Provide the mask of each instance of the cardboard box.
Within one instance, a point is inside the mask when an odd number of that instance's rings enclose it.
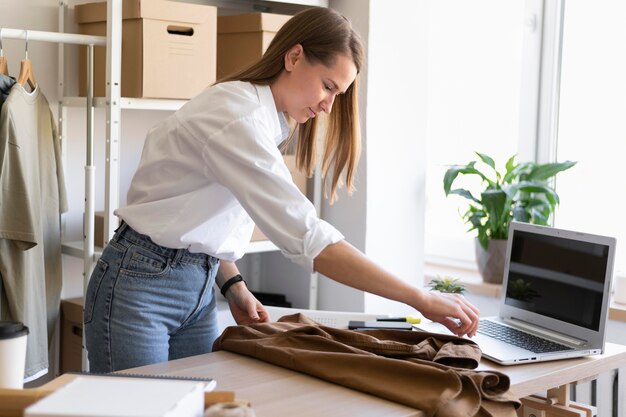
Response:
[[[284,158],[286,164],[292,176],[293,181],[300,191],[305,195],[307,195],[307,178],[305,174],[296,168],[296,155],[285,155]],[[255,227],[252,236],[251,241],[255,241],[268,240],[268,239],[258,227]]]
[[[121,93],[122,97],[187,99],[191,98],[216,81],[217,7],[160,0],[125,0],[122,4],[122,50]],[[75,21],[79,24],[79,33],[106,36],[107,6],[106,2],[79,5],[75,6]],[[104,47],[96,47],[94,55],[94,96],[106,96],[106,52]],[[82,48],[79,57],[79,95],[86,96],[86,48]]]
[[[94,246],[98,247],[103,248],[105,240],[104,237],[104,211],[98,211],[94,213]]]
[[[220,79],[233,74],[245,68],[260,59],[266,50],[276,33],[291,16],[266,13],[249,13],[240,15],[226,16],[219,16],[217,20],[217,78]]]
[[[96,211],[94,214],[94,246],[101,248],[105,246],[104,223],[104,219],[105,211]],[[119,226],[119,218],[115,217],[118,221]]]
[[[60,352],[60,373],[65,373],[71,371],[82,371],[82,345],[83,323],[83,299],[80,297],[69,299],[61,300],[61,329]]]

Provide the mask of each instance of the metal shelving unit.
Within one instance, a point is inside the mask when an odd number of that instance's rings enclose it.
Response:
[[[130,98],[120,97],[119,107],[123,110],[125,109],[134,110],[151,110],[174,111],[178,110],[187,102],[186,100],[164,99],[150,99]],[[85,107],[85,97],[63,97],[61,104],[67,107]],[[96,97],[94,100],[94,107],[99,108],[103,108],[107,107],[108,103],[107,99],[103,97]]]

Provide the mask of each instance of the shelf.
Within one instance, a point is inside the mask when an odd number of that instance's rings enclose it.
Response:
[[[132,98],[126,98],[122,97],[120,100],[120,109],[139,110],[154,110],[175,111],[181,108],[189,100],[165,99],[154,99]],[[67,107],[80,107],[84,108],[86,104],[86,97],[63,97],[61,104]],[[102,97],[94,97],[94,107],[99,108],[104,108],[107,104],[106,98]]]
[[[83,256],[83,241],[71,241],[67,242],[62,242],[62,253],[70,256],[82,258]],[[95,256],[100,257],[103,249],[100,247],[95,247]]]

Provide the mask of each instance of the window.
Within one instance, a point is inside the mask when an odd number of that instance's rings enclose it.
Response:
[[[626,135],[626,125],[623,118],[626,113],[626,56],[623,52],[623,41],[626,37],[626,2],[615,0],[601,0],[592,2],[567,2],[564,11],[564,21],[561,69],[560,103],[557,146],[557,157],[559,161],[568,159],[579,161],[575,167],[557,177],[557,190],[562,202],[555,216],[555,226],[616,237],[619,242],[626,242],[626,223],[623,219],[626,202],[626,192],[624,188],[624,158],[623,145]],[[617,247],[616,270],[626,271],[626,245],[622,244]]]
[[[431,1],[429,6],[428,55],[428,127],[426,195],[425,260],[430,263],[442,263],[475,268],[473,234],[469,233],[460,216],[467,206],[466,200],[458,196],[445,197],[443,190],[443,176],[449,164],[464,164],[477,159],[474,151],[490,154],[501,169],[509,157],[518,151],[525,6],[525,1],[478,0],[469,2],[461,0]],[[473,190],[472,182],[466,186]]]

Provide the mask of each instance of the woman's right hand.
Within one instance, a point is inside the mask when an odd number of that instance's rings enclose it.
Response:
[[[433,321],[441,323],[457,336],[462,336],[467,335],[473,338],[479,325],[479,310],[468,301],[461,294],[437,293],[423,291],[424,298],[418,309],[423,316]]]

